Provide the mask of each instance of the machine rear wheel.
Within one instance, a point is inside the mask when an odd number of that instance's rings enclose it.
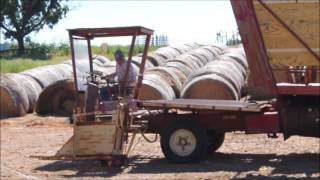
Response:
[[[166,128],[164,130],[161,134],[161,148],[166,158],[176,163],[186,163],[199,161],[206,153],[207,145],[207,135],[205,130],[199,124],[194,121],[176,121],[171,124]]]

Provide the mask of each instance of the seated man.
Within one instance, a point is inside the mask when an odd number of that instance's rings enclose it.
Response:
[[[116,72],[112,74],[105,76],[105,78],[112,78],[117,77],[117,78],[119,82],[119,86],[113,86],[112,91],[118,93],[120,89],[120,94],[118,95],[124,95],[128,96],[132,95],[134,87],[135,87],[137,78],[137,74],[134,69],[132,65],[133,64],[130,64],[127,76],[126,89],[124,89],[124,84],[128,61],[125,60],[125,57],[122,51],[121,50],[117,50],[114,55],[116,62]],[[106,93],[108,93],[106,89],[102,90],[101,95],[105,101],[106,96],[109,96],[108,100],[110,100],[110,95],[106,95]]]

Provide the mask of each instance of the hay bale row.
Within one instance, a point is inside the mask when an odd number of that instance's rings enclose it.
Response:
[[[233,50],[227,50],[220,56],[216,57],[215,61],[210,62],[189,76],[181,92],[181,98],[207,99],[235,100],[240,100],[242,90],[246,83],[247,78],[248,74],[248,68],[247,64],[243,50],[242,51],[238,49]]]
[[[214,60],[216,56],[217,56],[222,52],[223,48],[219,48],[212,46],[206,46],[195,49],[192,49],[192,47],[182,46],[186,49],[176,47],[176,51],[181,53],[186,52],[179,56],[167,59],[163,66],[159,67],[151,68],[146,71],[142,85],[142,92],[144,92],[139,95],[139,99],[164,99],[168,100],[180,97],[180,93],[183,85],[187,79],[187,77],[195,71],[202,67],[209,62]],[[174,94],[171,93],[174,92]]]
[[[37,114],[55,113],[60,111],[69,113],[73,103],[74,93],[70,93],[70,80],[66,79],[73,79],[73,70],[71,61],[69,60],[60,64],[43,66],[24,71],[20,73],[12,74],[0,74],[0,117],[3,118],[21,116],[34,111],[36,109]],[[106,73],[111,73],[115,71],[115,64],[103,56],[95,56],[93,60],[93,68],[94,70]],[[88,62],[81,61],[77,61],[77,74],[82,81],[86,73],[90,71],[89,64]],[[66,86],[64,81],[68,82]],[[54,87],[58,87],[61,91]]]
[[[56,69],[54,65],[47,65],[49,66],[44,66],[38,67],[28,70],[24,71],[19,74],[22,74],[31,77],[34,79],[39,83],[42,88],[44,88],[50,84],[51,84],[59,80],[63,79],[63,75]]]
[[[185,45],[173,46],[168,46],[160,48],[153,52],[149,53],[148,54],[146,60],[146,69],[151,67],[158,66],[163,66],[166,62],[167,60],[181,55],[198,47],[196,44],[183,44]],[[138,59],[138,60],[136,64],[139,68],[140,67],[140,63],[137,63],[140,62],[141,62],[141,58],[142,54],[140,54],[138,55],[133,57],[133,61],[134,59]]]

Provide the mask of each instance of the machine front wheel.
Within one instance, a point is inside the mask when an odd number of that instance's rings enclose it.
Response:
[[[166,158],[176,163],[186,163],[199,161],[206,153],[207,147],[207,135],[205,129],[200,126],[199,124],[194,121],[175,121],[166,128],[164,130],[161,134],[161,148]]]

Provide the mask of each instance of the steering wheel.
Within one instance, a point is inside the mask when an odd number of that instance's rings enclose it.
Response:
[[[92,72],[87,72],[87,74],[89,74],[86,78],[87,83],[92,83],[97,85],[102,83],[101,81],[103,78],[103,73],[99,71],[95,71],[95,70]]]

